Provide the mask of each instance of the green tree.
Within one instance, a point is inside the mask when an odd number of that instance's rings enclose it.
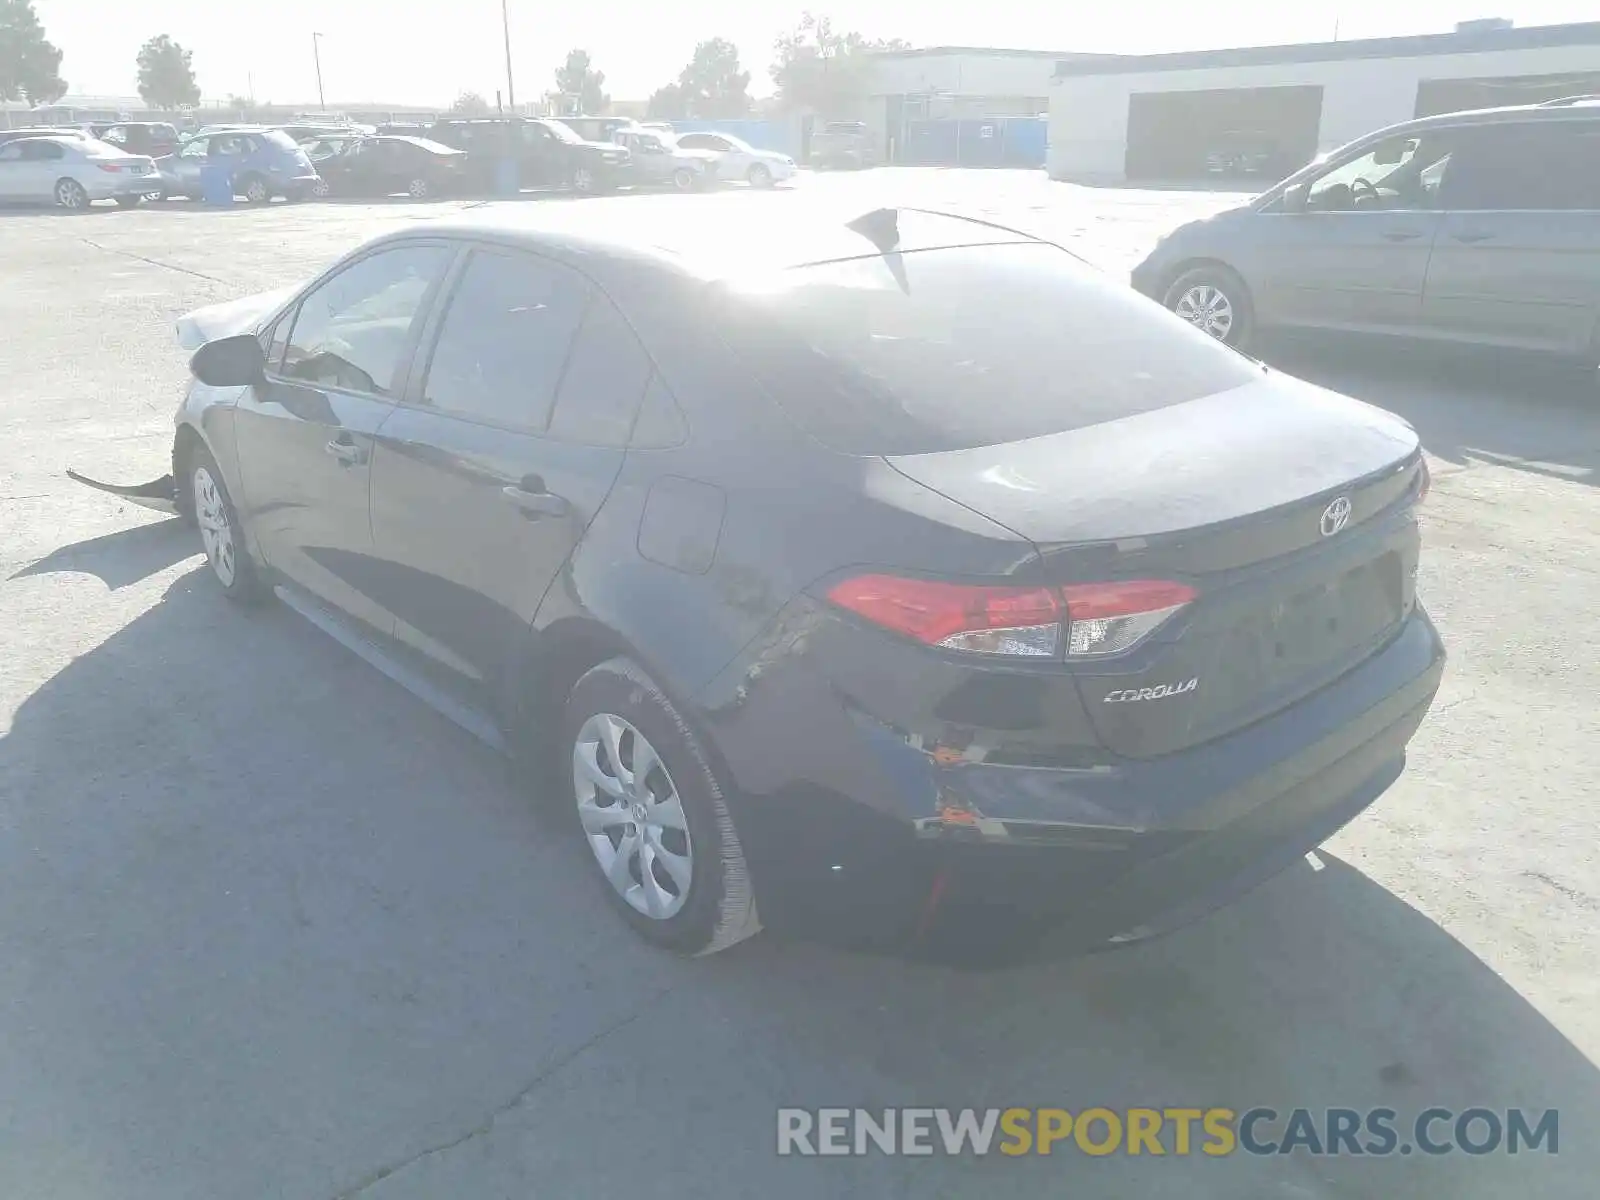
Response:
[[[468,116],[481,116],[490,113],[490,105],[482,95],[471,90],[460,93],[450,106],[450,111],[456,114]]]
[[[587,51],[573,48],[567,55],[564,65],[555,72],[557,90],[564,95],[577,97],[579,101],[579,114],[584,115],[602,114],[609,105],[610,98],[603,90],[605,74],[593,69],[591,59]]]
[[[670,83],[658,89],[649,97],[647,111],[649,117],[657,119],[680,119],[688,116],[683,89],[678,83]]]
[[[702,42],[696,48],[690,62],[680,74],[677,84],[685,116],[703,118],[744,117],[750,112],[751,102],[748,92],[750,73],[741,70],[737,46],[721,37]]]
[[[857,32],[836,33],[828,16],[819,17],[806,11],[794,30],[775,41],[776,58],[770,70],[782,107],[792,110],[812,110],[826,117],[852,117],[866,96],[869,82],[868,56],[875,51],[908,49],[909,44],[900,39],[867,39]]]
[[[60,75],[62,52],[46,39],[31,0],[0,0],[0,100],[24,99],[32,103],[52,103],[66,93],[67,85]]]
[[[192,53],[164,34],[149,39],[141,48],[137,57],[138,76],[137,87],[141,98],[153,108],[170,111],[185,105],[198,105],[200,92],[192,66]]]

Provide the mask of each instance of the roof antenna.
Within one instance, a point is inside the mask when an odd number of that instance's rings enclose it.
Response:
[[[895,249],[899,242],[899,233],[897,223],[897,209],[880,207],[846,224],[848,228],[868,238],[880,252],[886,254]]]

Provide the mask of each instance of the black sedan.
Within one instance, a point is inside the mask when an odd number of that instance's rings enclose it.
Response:
[[[336,152],[320,160],[314,160],[321,182],[312,187],[317,196],[385,196],[402,193],[419,200],[458,194],[465,186],[465,153],[421,137],[379,135],[352,139]]]
[[[567,824],[602,893],[644,937],[687,954],[723,949],[766,925],[895,946],[975,927],[997,934],[1051,928],[1080,945],[1135,939],[1179,925],[1297,859],[1370,804],[1394,781],[1442,677],[1443,648],[1415,593],[1425,466],[1414,431],[1396,416],[1265,369],[1045,242],[994,225],[912,210],[877,210],[847,223],[785,207],[688,210],[617,201],[411,227],[360,246],[305,288],[200,311],[179,322],[197,379],[178,412],[171,481],[124,494],[175,504],[197,524],[217,587],[240,602],[272,593],[467,728],[522,760],[532,793]]]

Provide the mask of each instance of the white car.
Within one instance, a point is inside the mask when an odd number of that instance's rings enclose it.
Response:
[[[107,143],[70,134],[21,138],[0,145],[0,203],[52,202],[65,209],[83,210],[96,200],[113,199],[123,207],[134,207],[146,196],[160,191],[160,181],[152,157],[127,153]]]
[[[724,180],[746,179],[753,186],[764,187],[793,178],[797,169],[793,158],[776,152],[757,149],[734,135],[718,132],[698,132],[678,135],[677,143],[682,148],[714,151],[721,155],[717,171],[718,178]]]

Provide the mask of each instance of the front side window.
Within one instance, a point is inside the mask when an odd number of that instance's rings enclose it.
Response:
[[[24,143],[23,156],[24,160],[38,161],[57,160],[65,157],[65,149],[58,143],[45,141]]]
[[[0,147],[0,162],[13,162],[20,161],[22,156],[23,143],[16,142]]]
[[[473,255],[450,302],[428,369],[424,402],[442,411],[473,420],[525,430],[543,430],[588,298],[588,284],[564,267],[524,254],[479,251]]]
[[[1387,139],[1357,156],[1327,170],[1310,183],[1305,208],[1325,212],[1411,209],[1432,207],[1433,194],[1429,190],[1430,182],[1437,187],[1441,163],[1449,156],[1452,139],[1448,131],[1433,131]]]
[[[433,286],[441,277],[454,252],[442,246],[406,246],[383,250],[363,258],[314,289],[302,300],[283,358],[282,375],[311,385],[392,397],[405,382],[400,376],[413,327]]]

